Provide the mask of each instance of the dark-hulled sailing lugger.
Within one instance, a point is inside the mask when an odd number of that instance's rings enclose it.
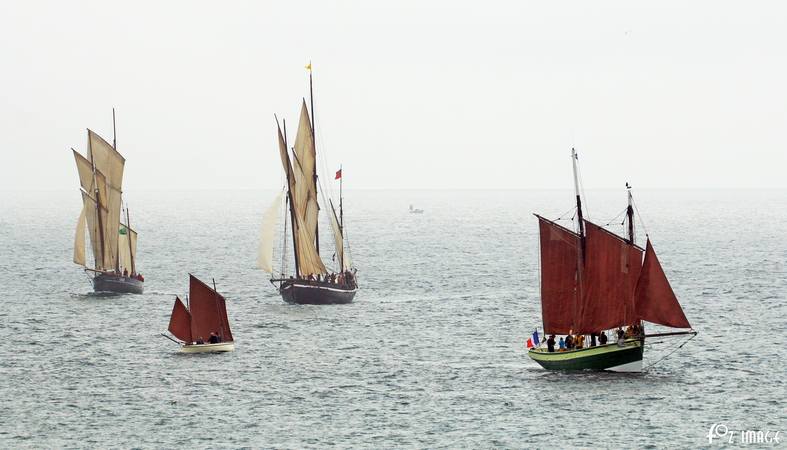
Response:
[[[127,207],[123,218],[122,184],[124,171],[125,159],[116,149],[116,138],[111,145],[97,134],[88,129],[88,139],[86,157],[72,148],[76,163],[80,182],[83,207],[78,220],[76,229],[73,260],[91,274],[91,281],[96,292],[143,293],[144,279],[137,271],[136,260],[137,233],[130,226],[130,217]],[[90,244],[94,259],[94,268],[87,268],[85,232],[89,235]]]
[[[352,265],[348,250],[343,217],[342,186],[343,179],[340,170],[335,177],[340,180],[338,214],[331,199],[327,196],[323,186],[318,192],[317,159],[314,131],[314,97],[310,95],[312,115],[303,99],[294,146],[291,155],[288,149],[285,124],[283,131],[277,120],[279,154],[286,179],[286,186],[282,193],[264,215],[258,266],[271,274],[271,283],[278,284],[279,293],[286,302],[304,304],[328,304],[351,303],[358,289],[356,271]],[[332,258],[336,266],[334,270],[329,270],[320,254],[319,214],[321,210],[327,213],[333,236],[335,252]],[[274,232],[283,201],[286,202],[282,244],[282,268],[279,276],[274,276],[273,260]],[[294,272],[288,275],[285,267],[288,223],[290,227],[294,259]],[[312,92],[311,63],[309,68],[310,93]],[[318,193],[322,199],[322,209],[318,202]]]
[[[618,339],[618,331],[612,331],[612,343],[562,350],[549,351],[553,345],[539,345],[528,352],[529,356],[546,369],[565,370],[591,369],[596,370],[641,371],[646,337],[657,336],[644,334],[643,321],[675,328],[691,329],[690,325],[664,273],[649,238],[644,249],[635,243],[633,198],[629,186],[626,213],[627,237],[619,236],[587,220],[583,216],[576,166],[577,162],[576,152],[572,149],[575,182],[577,230],[573,231],[538,215],[540,236],[541,298],[543,329],[546,335],[592,336],[581,340],[588,343],[607,330],[621,330],[626,326],[635,331]],[[697,334],[694,330],[659,334],[663,335]]]

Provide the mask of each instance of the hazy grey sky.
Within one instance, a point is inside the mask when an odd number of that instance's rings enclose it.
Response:
[[[570,146],[578,147],[586,187],[621,187],[626,180],[638,187],[787,187],[787,8],[783,2],[662,1],[645,3],[626,0],[618,2],[473,1],[157,2],[137,1],[53,2],[1,2],[0,7],[0,118],[0,189],[78,189],[77,173],[68,147],[84,151],[87,126],[111,140],[111,107],[118,108],[118,149],[128,158],[125,189],[194,188],[276,188],[281,182],[273,113],[287,118],[292,137],[301,97],[308,95],[307,61],[314,61],[319,153],[327,149],[328,168],[344,163],[346,188],[570,188]]]

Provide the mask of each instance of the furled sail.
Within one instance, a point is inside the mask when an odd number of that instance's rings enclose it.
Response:
[[[649,239],[648,238],[641,274],[637,284],[634,297],[638,319],[675,328],[692,328],[689,323],[664,273]]]
[[[211,332],[218,334],[223,341],[233,341],[227,315],[225,301],[224,297],[219,294],[204,283],[192,275],[190,275],[190,291],[189,301],[191,317],[191,333],[194,338],[202,338],[206,341],[208,340]]]
[[[84,266],[86,265],[85,251],[86,249],[85,235],[86,227],[86,209],[84,204],[78,219],[75,233],[74,248],[73,261],[77,264]]]
[[[125,224],[121,223],[118,233],[118,252],[120,271],[126,270],[130,273],[136,273],[135,263],[137,242],[137,233]]]
[[[273,273],[273,251],[275,235],[275,231],[278,223],[278,218],[282,208],[283,196],[283,190],[276,197],[273,202],[265,212],[263,216],[260,235],[260,240],[257,266],[261,269],[269,273]]]
[[[574,323],[574,317],[577,311],[577,272],[580,242],[579,235],[547,219],[537,216],[539,220],[541,264],[541,302],[544,332],[550,334],[566,334],[570,332]]]
[[[191,315],[186,307],[178,297],[176,297],[172,312],[168,329],[175,337],[186,343],[190,343],[194,342],[191,331]]]
[[[586,230],[585,241],[584,265],[582,275],[582,292],[579,310],[574,326],[574,332],[588,334],[634,322],[634,307],[633,303],[634,291],[642,265],[642,249],[632,244],[620,237],[588,221],[584,221]]]
[[[340,262],[342,270],[351,267],[351,262],[348,255],[344,250],[344,242],[343,231],[338,221],[335,209],[331,200],[329,203],[331,209],[330,218],[330,222],[334,237],[334,241],[336,254],[336,260]]]

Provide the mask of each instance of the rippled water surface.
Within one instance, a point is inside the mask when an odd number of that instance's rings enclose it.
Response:
[[[546,372],[527,358],[523,343],[540,322],[537,226],[533,211],[555,218],[571,208],[571,191],[349,191],[345,202],[347,227],[362,289],[353,304],[338,306],[297,306],[285,304],[255,265],[260,216],[275,193],[244,191],[128,193],[134,225],[140,234],[138,266],[147,278],[145,295],[100,296],[92,294],[87,278],[71,261],[73,232],[80,206],[78,192],[0,192],[0,324],[0,399],[0,447],[441,447],[695,447],[708,444],[707,432],[714,422],[738,429],[787,430],[785,375],[787,308],[787,191],[637,191],[638,207],[672,285],[700,336],[642,375]],[[178,355],[176,345],[158,335],[165,331],[175,294],[185,294],[189,272],[216,283],[226,297],[237,351],[218,355]],[[589,191],[590,217],[605,224],[625,207],[624,191]],[[646,349],[646,364],[655,360],[680,340],[670,340]],[[421,215],[407,214],[410,203],[427,211]]]

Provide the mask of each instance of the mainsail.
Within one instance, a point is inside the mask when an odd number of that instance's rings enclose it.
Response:
[[[296,152],[296,160],[291,163],[284,138],[280,128],[278,132],[279,149],[283,167],[287,176],[290,198],[290,207],[293,214],[293,229],[297,268],[301,276],[306,276],[328,273],[319,255],[315,241],[318,210],[313,175],[305,176],[306,171],[298,158],[304,158],[310,171],[314,171],[314,149],[311,137],[311,126],[308,120],[308,111],[304,110],[306,116],[305,120],[302,113],[296,148],[301,147],[300,155]],[[308,139],[308,144],[304,143]]]
[[[190,275],[189,304],[191,316],[191,335],[196,338],[202,338],[207,341],[211,332],[216,333],[225,342],[234,340],[229,325],[224,297],[192,275]]]
[[[633,305],[634,289],[639,276],[642,263],[642,250],[620,237],[585,219],[585,248],[580,307],[574,324],[576,331],[588,334],[634,322]]]
[[[538,216],[539,221],[541,261],[541,302],[544,331],[548,333],[567,334],[572,330],[577,309],[578,281],[577,283],[580,240],[577,234],[561,226],[542,217]]]

